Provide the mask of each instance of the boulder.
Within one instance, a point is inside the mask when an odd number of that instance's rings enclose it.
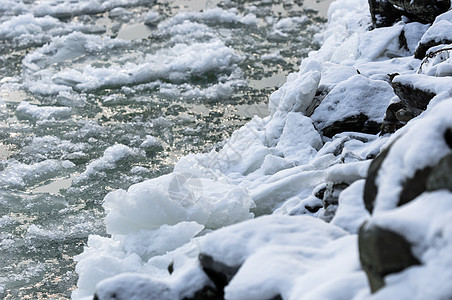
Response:
[[[441,159],[437,165],[432,169],[426,181],[426,190],[432,191],[440,189],[447,189],[452,191],[452,152]]]
[[[411,126],[403,135],[398,137],[391,145],[383,150],[372,162],[368,170],[363,197],[366,209],[372,214],[378,198],[385,203],[380,207],[386,210],[403,205],[411,201],[426,191],[432,191],[440,189],[447,189],[452,190],[452,177],[450,172],[452,165],[452,135],[451,122],[446,110],[443,117],[431,113]],[[435,149],[435,154],[427,153],[431,149]],[[384,193],[384,197],[379,197],[380,193]],[[405,157],[409,157],[409,161]]]
[[[357,115],[348,117],[340,121],[336,121],[332,124],[322,129],[322,134],[327,137],[333,137],[335,134],[343,132],[359,132],[371,134],[377,134],[380,130],[381,124],[368,119],[370,118],[364,114],[359,114]]]
[[[412,254],[411,246],[407,240],[401,235],[392,231],[381,228],[375,225],[369,226],[365,222],[359,230],[358,240],[359,254],[360,261],[363,268],[366,273],[372,293],[377,291],[384,286],[384,277],[389,274],[399,272],[411,266],[420,264],[419,260]]]
[[[221,262],[217,261],[211,256],[206,254],[200,253],[198,258],[201,265],[204,271],[213,283],[215,284],[217,291],[216,295],[223,297],[224,293],[224,288],[234,276],[237,272],[241,265],[231,267]]]
[[[185,300],[222,300],[224,299],[223,294],[223,292],[219,292],[216,288],[209,286],[205,286],[204,288],[196,292],[193,297],[187,298],[187,297],[182,299]]]
[[[392,82],[392,86],[395,93],[399,98],[414,115],[418,115],[422,111],[426,109],[430,101],[436,94],[435,92],[423,86],[415,84],[418,83],[414,80],[407,79],[406,76],[396,76]],[[419,77],[426,76],[424,75],[416,75]]]
[[[403,10],[403,14],[408,17],[410,21],[414,21],[422,23],[432,23],[437,16],[445,12],[450,8],[451,4],[450,0],[388,0],[392,5],[398,8]]]
[[[400,101],[398,101],[390,104],[387,109],[380,129],[381,134],[393,133],[397,130],[404,126],[405,122],[401,121],[399,117],[399,112],[402,110],[406,110],[406,108],[405,104]]]
[[[402,15],[401,11],[396,9],[388,0],[369,0],[369,6],[373,24],[376,27],[385,27],[393,25],[396,21],[400,20]]]
[[[410,21],[424,23],[424,24],[433,22],[437,16],[445,12],[449,9],[451,4],[450,0],[369,0],[369,6],[374,27],[384,27],[393,25],[395,22],[400,20],[402,16],[407,17]]]
[[[425,32],[420,41],[415,51],[415,58],[419,59],[423,59],[426,55],[428,50],[433,47],[438,45],[445,44],[452,44],[452,10],[437,17],[435,21],[429,29]],[[449,5],[450,8],[450,2]]]
[[[315,110],[311,117],[316,127],[324,136],[331,137],[340,132],[351,131],[375,134],[380,130],[380,126],[387,107],[391,99],[395,97],[392,87],[387,82],[380,80],[372,80],[358,74],[338,84],[332,89]]]
[[[372,214],[376,197],[378,193],[377,179],[379,170],[380,170],[381,166],[385,159],[389,151],[390,147],[388,147],[380,152],[374,159],[369,167],[368,172],[367,178],[365,184],[363,197],[365,206],[368,211]]]

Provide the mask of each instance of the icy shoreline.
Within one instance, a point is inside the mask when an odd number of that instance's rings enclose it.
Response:
[[[450,167],[452,112],[452,59],[446,49],[442,57],[434,56],[421,67],[421,61],[413,56],[419,43],[433,41],[438,34],[442,41],[452,41],[452,11],[440,16],[432,26],[405,22],[368,31],[371,21],[367,0],[337,0],[331,4],[322,48],[303,60],[299,72],[290,75],[286,84],[270,96],[269,117],[254,119],[233,134],[219,151],[183,157],[176,165],[172,174],[149,180],[108,194],[103,205],[107,213],[106,228],[111,237],[90,236],[84,252],[77,257],[78,288],[72,295],[74,299],[91,298],[94,293],[101,299],[196,299],[209,296],[230,299],[389,299],[397,295],[397,299],[444,299],[450,296],[452,235],[450,178],[446,170]],[[384,285],[372,294],[365,271],[374,266],[367,248],[381,246],[366,237],[375,233],[371,230],[392,233],[409,245],[407,250],[414,262],[384,275]],[[410,95],[404,99],[400,85],[431,95],[424,107]],[[390,119],[391,106],[403,105],[393,113],[399,118]],[[387,135],[378,135],[382,124],[389,128]],[[447,44],[436,46],[430,52],[448,48]],[[391,135],[391,126],[402,128]],[[379,284],[370,282],[372,290]],[[401,118],[409,113],[413,115],[407,119]]]

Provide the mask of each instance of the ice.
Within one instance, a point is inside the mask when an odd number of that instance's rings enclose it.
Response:
[[[161,17],[159,14],[159,13],[151,11],[145,17],[145,21],[143,22],[147,25],[149,25],[154,26],[158,24],[162,18]]]
[[[66,160],[62,161],[51,159],[28,165],[14,161],[9,162],[6,168],[0,172],[0,187],[7,188],[5,187],[20,189],[37,182],[57,176],[64,172],[65,169],[69,169],[76,166],[71,162]]]
[[[150,278],[150,276],[134,274],[123,274],[104,281],[97,286],[97,294],[100,299],[110,300],[117,299],[124,299],[126,298],[131,300],[148,299],[155,299],[168,300],[177,299],[178,297],[174,291],[169,288],[165,282]]]
[[[225,10],[217,7],[217,8],[208,9],[203,12],[183,12],[179,13],[168,21],[160,25],[166,27],[171,27],[176,25],[181,24],[188,20],[189,21],[193,21],[205,23],[211,23],[213,22],[217,24],[220,23],[242,23],[248,25],[256,25],[257,21],[256,16],[252,14],[248,14],[244,16],[238,15],[234,9],[229,10]]]
[[[124,160],[130,157],[138,155],[138,153],[129,147],[121,144],[117,144],[107,148],[101,158],[97,159],[92,162],[88,164],[84,172],[79,175],[78,177],[73,180],[73,183],[77,184],[83,181],[89,180],[93,175],[101,173],[107,170],[116,168],[119,163]]]
[[[270,96],[269,103],[269,110],[272,115],[279,111],[282,114],[290,111],[299,112],[306,114],[312,113],[312,102],[321,77],[320,66],[314,62],[310,63],[298,73],[294,73],[289,75],[285,84]]]
[[[177,44],[171,48],[158,50],[155,54],[149,54],[144,57],[144,61],[139,63],[133,62],[122,63],[108,67],[97,67],[89,64],[77,69],[64,70],[52,69],[51,64],[64,62],[85,55],[92,55],[96,53],[109,51],[127,46],[128,42],[99,38],[78,33],[74,33],[62,38],[56,38],[47,46],[27,56],[23,64],[32,72],[28,75],[27,86],[33,93],[48,94],[77,90],[88,91],[110,86],[135,85],[160,80],[168,81],[174,83],[180,83],[198,77],[202,77],[211,72],[216,74],[229,73],[238,68],[236,64],[242,60],[234,51],[219,40],[213,40],[205,43]]]
[[[323,43],[322,48],[303,59],[298,72],[289,75],[286,83],[269,97],[269,117],[256,117],[207,152],[183,156],[176,164],[172,173],[110,192],[104,199],[106,237],[92,234],[83,252],[74,258],[79,279],[72,298],[92,297],[95,292],[100,299],[127,298],[185,299],[211,283],[198,262],[198,253],[211,255],[215,260],[240,269],[225,289],[225,299],[269,299],[280,296],[284,299],[391,299],[396,294],[403,298],[439,298],[449,295],[451,235],[449,205],[451,192],[443,191],[422,194],[404,207],[396,207],[402,181],[424,167],[433,165],[450,150],[443,139],[444,131],[450,126],[450,58],[447,51],[425,62],[419,74],[414,74],[422,62],[411,57],[419,40],[448,36],[448,14],[438,17],[434,26],[401,22],[393,26],[369,31],[370,19],[367,0],[337,0],[330,5],[328,26],[318,37]],[[62,122],[83,108],[93,120],[75,119],[75,125],[58,136],[44,130],[33,136],[8,130],[5,137],[24,134],[23,154],[28,154],[28,163],[5,159],[0,166],[0,188],[27,189],[67,174],[69,168],[81,172],[66,193],[71,202],[90,184],[116,177],[129,178],[124,187],[152,176],[156,153],[178,145],[172,136],[180,122],[195,123],[189,109],[185,120],[159,115],[155,107],[177,110],[181,100],[230,103],[235,88],[247,86],[243,63],[251,53],[233,49],[234,35],[229,29],[239,26],[262,26],[253,12],[259,14],[260,7],[250,7],[246,16],[233,9],[216,8],[198,12],[181,12],[169,18],[161,11],[146,10],[139,14],[128,6],[147,5],[146,1],[101,0],[71,1],[48,0],[25,4],[3,1],[0,7],[5,16],[0,26],[0,38],[24,45],[49,43],[24,54],[21,77],[14,83],[30,92],[30,100],[18,104],[15,115],[33,125]],[[387,286],[375,295],[369,295],[366,277],[359,263],[356,232],[365,220],[372,224],[402,233],[414,246],[414,253],[424,264],[386,277]],[[323,129],[349,117],[364,115],[371,121],[380,123],[394,94],[389,83],[391,74],[396,74],[394,81],[421,87],[437,94],[426,111],[391,137],[349,132],[342,132],[330,138],[321,135]],[[67,223],[59,224],[47,221],[26,226],[25,241],[37,245],[47,241],[80,240],[93,230],[80,219],[68,218]],[[378,179],[380,190],[372,217],[363,205],[363,190],[370,159],[393,143]],[[119,22],[104,29],[111,34],[130,18],[149,26],[149,39],[125,41],[87,33],[101,33],[104,27],[94,24],[100,17]],[[267,17],[270,39],[282,41],[308,23],[308,17]],[[330,225],[321,219],[325,212],[322,193],[330,184],[350,185],[339,194],[339,205]],[[286,60],[285,52],[272,46],[256,54],[266,67]],[[0,226],[16,226],[14,220],[1,217]],[[201,129],[189,127],[182,132],[197,135]],[[1,247],[8,247],[10,239],[2,237]],[[172,161],[186,149],[178,149],[179,153],[165,159]],[[14,17],[7,11],[28,12]],[[244,90],[243,102],[253,97]],[[65,211],[68,202],[55,203]],[[139,133],[129,131],[129,127],[139,127]],[[225,24],[225,30],[214,29],[219,24]],[[143,111],[131,109],[143,103]],[[173,275],[167,270],[170,263],[174,268]],[[110,138],[116,140],[114,145],[105,142]],[[128,164],[141,158],[142,164]]]
[[[51,37],[67,34],[76,30],[84,30],[84,25],[75,23],[68,25],[50,16],[36,17],[31,14],[23,14],[21,15],[15,16],[8,20],[0,24],[0,39],[7,39],[12,41],[21,47],[38,44],[42,44],[49,41]]]
[[[189,241],[193,237],[202,231],[205,227],[195,222],[180,222],[173,226],[163,225],[157,230],[141,230],[130,234],[124,237],[122,243],[125,251],[130,254],[135,253],[137,254],[145,261],[154,256],[166,254],[169,251],[173,250],[182,246]]]
[[[26,119],[34,121],[53,120],[63,119],[71,117],[71,108],[67,107],[42,106],[33,105],[27,102],[21,102],[16,110],[16,116],[20,119]]]
[[[139,4],[145,4],[148,2],[144,0],[81,0],[77,1],[63,0],[64,1],[56,0],[47,0],[36,3],[33,7],[34,14],[37,16],[41,16],[50,15],[58,18],[62,18],[86,14],[92,14],[104,12],[122,6],[133,6]]]
[[[311,119],[298,113],[292,112],[287,115],[285,124],[278,142],[275,148],[281,151],[285,158],[293,160],[300,164],[307,163],[310,159],[323,144],[321,137],[314,127]]]
[[[62,140],[54,136],[44,136],[40,137],[34,137],[28,146],[23,147],[23,152],[28,154],[29,159],[40,160],[44,160],[45,158],[66,159],[71,159],[77,157],[83,157],[88,155],[84,153],[90,148],[84,143],[73,143],[67,140]]]
[[[175,173],[134,185],[127,191],[119,190],[108,194],[104,201],[104,205],[107,215],[105,220],[108,232],[112,234],[126,234],[143,229],[153,229],[165,224],[173,225],[183,221],[195,221],[209,228],[217,228],[253,217],[249,210],[255,205],[245,189],[225,183],[204,178],[198,178],[188,173]]]
[[[165,225],[153,230],[142,230],[129,235],[114,235],[113,239],[92,235],[88,238],[88,244],[83,253],[74,258],[77,262],[77,271],[80,275],[77,285],[78,289],[73,293],[72,298],[79,299],[86,296],[92,296],[96,290],[96,285],[100,282],[99,287],[108,286],[102,279],[110,278],[113,283],[118,277],[113,276],[130,272],[136,273],[132,275],[120,275],[120,278],[137,276],[137,273],[154,275],[146,276],[149,280],[161,282],[172,286],[172,292],[176,291],[181,295],[189,295],[206,284],[206,276],[191,256],[197,256],[198,251],[194,248],[194,244],[188,244],[193,237],[205,227],[194,222],[181,222],[174,226]],[[170,263],[174,264],[174,272],[170,279],[167,268]],[[115,290],[120,284],[104,290]],[[143,238],[151,238],[143,245]],[[133,251],[138,251],[139,255]]]
[[[261,59],[264,61],[273,61],[284,60],[284,59],[281,55],[279,51],[269,54],[263,55],[262,54]]]
[[[146,140],[141,143],[140,147],[143,148],[153,148],[158,147],[162,145],[162,141],[158,138],[150,135],[147,135],[146,138]]]

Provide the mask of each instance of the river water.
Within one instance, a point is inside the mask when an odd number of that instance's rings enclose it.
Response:
[[[110,191],[170,172],[178,158],[191,152],[209,151],[220,148],[224,139],[255,115],[266,116],[268,96],[283,83],[287,74],[296,71],[301,59],[319,46],[313,41],[325,21],[325,12],[329,1],[198,1],[144,1],[140,0],[78,1],[53,0],[41,1],[4,0],[0,7],[0,299],[70,298],[77,281],[73,256],[81,253],[89,234],[104,234],[102,199]]]

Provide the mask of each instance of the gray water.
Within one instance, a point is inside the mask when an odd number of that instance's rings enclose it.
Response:
[[[92,35],[130,40],[130,44],[73,57],[57,63],[38,62],[50,71],[80,69],[87,65],[108,67],[126,58],[129,62],[138,63],[142,57],[175,46],[174,37],[157,26],[182,11],[200,11],[218,6],[226,10],[236,8],[236,15],[256,14],[258,22],[256,26],[232,22],[219,22],[194,17],[190,21],[208,26],[209,34],[196,38],[203,42],[209,39],[219,39],[241,57],[236,66],[190,77],[183,82],[159,79],[122,86],[105,86],[88,90],[75,90],[69,94],[44,94],[31,91],[27,84],[28,68],[22,63],[27,56],[38,51],[53,38],[70,34],[74,28],[58,33],[32,35],[29,40],[0,33],[0,299],[69,298],[77,280],[73,256],[81,253],[89,234],[106,235],[103,223],[102,199],[110,191],[121,188],[126,189],[132,184],[170,172],[178,158],[189,153],[208,151],[221,148],[221,142],[255,115],[262,117],[268,114],[266,107],[270,93],[283,84],[287,75],[297,70],[300,60],[318,46],[312,39],[325,21],[325,11],[328,1],[207,1],[171,1],[167,0],[127,6],[122,10],[112,8],[99,12],[55,15],[63,25],[83,24]],[[90,163],[102,157],[106,148],[120,143],[133,150],[135,154],[121,158],[109,166],[90,173],[87,180],[77,180]],[[17,108],[24,101],[38,107],[69,107],[71,113],[45,117],[20,112]],[[34,1],[24,1],[25,10],[12,11],[0,8],[0,25],[34,8]],[[297,21],[275,33],[274,23],[289,16]],[[221,84],[229,84],[230,90],[209,96],[205,91]],[[158,13],[159,19],[152,25],[144,25],[144,18],[151,11]],[[186,91],[196,89],[203,92],[188,97]],[[159,143],[144,143],[150,136],[154,137]]]

